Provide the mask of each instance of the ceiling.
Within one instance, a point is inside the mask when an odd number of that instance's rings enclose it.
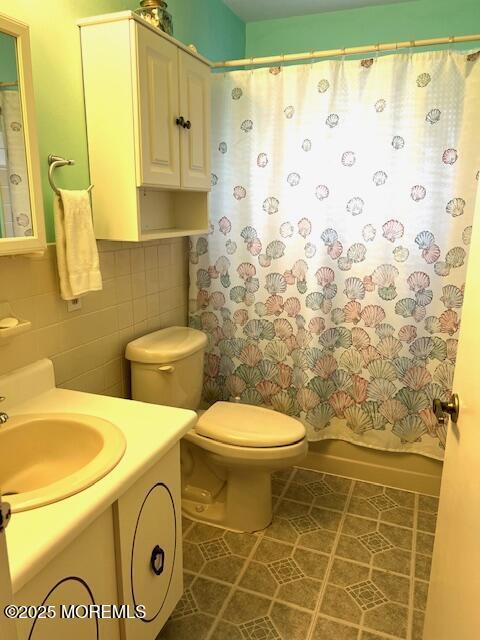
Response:
[[[231,8],[236,15],[246,22],[282,18],[319,13],[329,11],[333,11],[349,9],[382,4],[391,4],[407,1],[405,0],[223,0],[224,3]]]

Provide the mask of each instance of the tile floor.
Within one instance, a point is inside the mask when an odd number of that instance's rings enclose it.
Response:
[[[407,639],[421,640],[438,501],[431,497],[302,469],[295,469],[274,475],[275,513],[272,525],[260,534],[239,534],[188,520],[184,520],[184,550],[185,594],[157,640],[353,640]]]

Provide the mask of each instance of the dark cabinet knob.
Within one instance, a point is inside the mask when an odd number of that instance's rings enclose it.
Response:
[[[163,573],[164,568],[165,554],[163,549],[161,549],[159,545],[156,545],[152,551],[151,555],[150,564],[151,568],[156,575],[159,576]]]
[[[188,120],[187,120],[184,125],[184,129],[185,128],[188,130],[190,130],[192,126],[191,122]]]
[[[177,125],[185,128],[185,120],[183,116],[180,116],[176,118],[176,123]]]

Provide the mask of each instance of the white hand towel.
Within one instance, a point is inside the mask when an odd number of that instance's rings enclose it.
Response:
[[[54,208],[54,219],[56,238],[57,259],[60,282],[61,297],[65,300],[72,300],[86,293],[102,289],[102,279],[99,267],[99,260],[97,247],[93,229],[92,218],[89,195],[86,190],[78,191],[62,190],[55,199]]]

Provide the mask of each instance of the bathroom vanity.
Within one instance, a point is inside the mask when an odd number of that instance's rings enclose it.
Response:
[[[52,362],[43,360],[0,379],[1,392],[9,399],[3,406],[11,416],[53,413],[85,414],[111,422],[123,433],[126,441],[125,453],[116,466],[96,483],[68,498],[37,508],[13,514],[7,530],[7,543],[15,606],[28,605],[45,609],[25,611],[25,617],[17,621],[18,640],[121,640],[154,640],[181,596],[183,590],[182,573],[179,439],[195,424],[196,416],[193,412],[77,392],[55,388]],[[94,604],[107,606],[101,616],[84,614]],[[134,616],[139,610],[143,619]]]

